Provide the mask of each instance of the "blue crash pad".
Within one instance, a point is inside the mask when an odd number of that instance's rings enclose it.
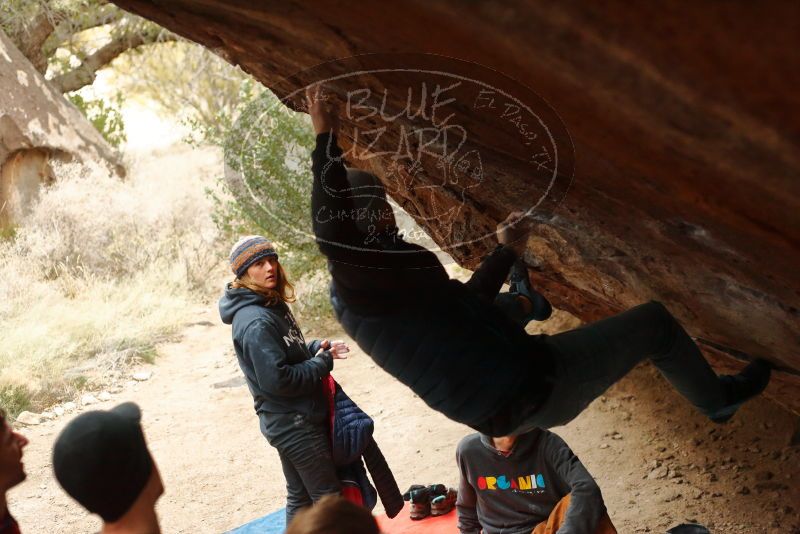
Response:
[[[286,528],[285,517],[285,509],[280,509],[268,515],[250,522],[230,531],[225,534],[283,534]]]

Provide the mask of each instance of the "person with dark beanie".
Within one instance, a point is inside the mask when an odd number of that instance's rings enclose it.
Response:
[[[743,402],[762,392],[770,378],[770,363],[757,359],[735,376],[717,376],[685,330],[661,303],[653,301],[633,308],[618,315],[556,335],[527,335],[520,321],[496,304],[497,295],[511,267],[521,258],[529,231],[523,215],[514,212],[496,229],[500,246],[485,258],[467,283],[451,280],[436,256],[422,247],[402,240],[390,211],[382,208],[382,186],[366,191],[350,183],[337,139],[338,117],[333,101],[324,98],[319,85],[307,89],[308,108],[317,137],[312,157],[312,225],[319,248],[327,258],[331,277],[331,301],[342,327],[375,362],[406,385],[435,410],[488,436],[518,435],[536,427],[547,428],[568,423],[595,399],[647,357],[678,391],[713,422],[727,421]],[[515,281],[524,288],[530,284],[527,274]],[[371,224],[367,232],[359,222],[365,220]],[[531,299],[527,310],[532,311],[535,299]],[[364,196],[377,206],[366,205]]]
[[[231,248],[230,265],[236,280],[228,284],[218,306],[223,323],[232,325],[233,342],[238,361],[254,400],[254,407],[260,423],[260,430],[270,444],[277,449],[286,480],[287,494],[286,521],[289,525],[296,513],[327,495],[340,493],[341,486],[333,460],[328,425],[329,410],[323,382],[333,368],[333,359],[344,359],[349,349],[342,341],[316,340],[307,343],[287,303],[295,300],[294,289],[278,259],[278,254],[272,242],[262,236],[245,236]]]
[[[147,447],[141,424],[141,411],[135,403],[127,402],[107,411],[90,411],[76,417],[62,430],[54,445],[52,463],[56,478],[64,490],[88,511],[100,516],[103,522],[102,534],[160,534],[160,529],[155,509],[156,502],[165,491],[156,465]]]

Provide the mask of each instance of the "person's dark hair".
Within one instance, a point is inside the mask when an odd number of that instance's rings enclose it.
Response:
[[[339,496],[330,495],[323,498],[317,503],[311,507],[303,510],[297,514],[288,527],[285,534],[381,534],[375,519],[370,511]]]

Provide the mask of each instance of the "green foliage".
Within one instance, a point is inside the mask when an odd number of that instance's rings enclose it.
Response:
[[[79,375],[71,380],[71,384],[73,388],[77,391],[82,391],[88,388],[90,382],[88,377],[83,375]]]
[[[155,345],[149,344],[138,349],[135,355],[142,359],[142,361],[146,363],[151,364],[155,363],[156,358],[158,354]]]
[[[232,240],[241,235],[249,233],[261,233],[279,244],[282,264],[297,278],[324,268],[324,259],[319,252],[312,235],[310,199],[312,181],[309,158],[315,138],[307,118],[286,108],[271,92],[264,91],[254,96],[241,108],[236,122],[224,117],[218,125],[204,128],[195,122],[196,131],[204,141],[220,146],[224,149],[226,172],[221,181],[223,194],[210,192],[216,207],[213,217],[219,229]]]
[[[14,36],[25,31],[27,23],[34,17],[39,8],[35,3],[28,0],[6,0],[0,4],[0,29],[13,39]]]
[[[219,134],[229,128],[238,110],[263,91],[263,87],[244,72],[200,45],[183,41],[161,43],[157,46],[141,47],[117,59],[114,63],[109,82],[130,97],[155,105],[163,115],[186,121],[197,129],[217,129]]]
[[[17,231],[16,226],[11,225],[9,226],[0,226],[0,241],[12,241],[16,237]]]
[[[24,385],[14,384],[5,384],[0,387],[0,405],[10,417],[14,418],[23,411],[30,409],[32,404],[31,399],[31,395],[28,389]]]
[[[225,157],[225,176],[220,178],[218,190],[206,190],[215,207],[212,218],[223,236],[233,244],[241,235],[262,234],[276,242],[282,263],[299,294],[295,310],[306,331],[326,327],[333,317],[328,295],[328,276],[324,260],[313,238],[310,199],[313,178],[310,169],[310,154],[313,148],[314,136],[308,116],[290,110],[269,91],[261,90],[256,83],[247,81],[239,86],[241,105],[219,115],[219,120],[209,124],[198,120],[191,122],[194,134],[193,143],[212,143],[223,148]]]
[[[124,100],[122,94],[118,92],[112,99],[110,103],[101,98],[95,99],[86,99],[77,93],[67,95],[68,99],[84,114],[111,146],[117,147],[127,139],[123,120],[121,110]]]

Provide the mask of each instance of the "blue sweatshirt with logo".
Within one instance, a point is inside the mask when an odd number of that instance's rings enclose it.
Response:
[[[535,526],[546,520],[558,502],[569,493],[571,497],[566,518],[557,534],[593,534],[606,510],[599,487],[584,466],[560,437],[546,430],[535,429],[519,436],[508,456],[494,448],[490,437],[478,433],[467,436],[459,443],[456,456],[460,471],[460,481],[457,501],[458,527],[462,534],[529,534]]]

